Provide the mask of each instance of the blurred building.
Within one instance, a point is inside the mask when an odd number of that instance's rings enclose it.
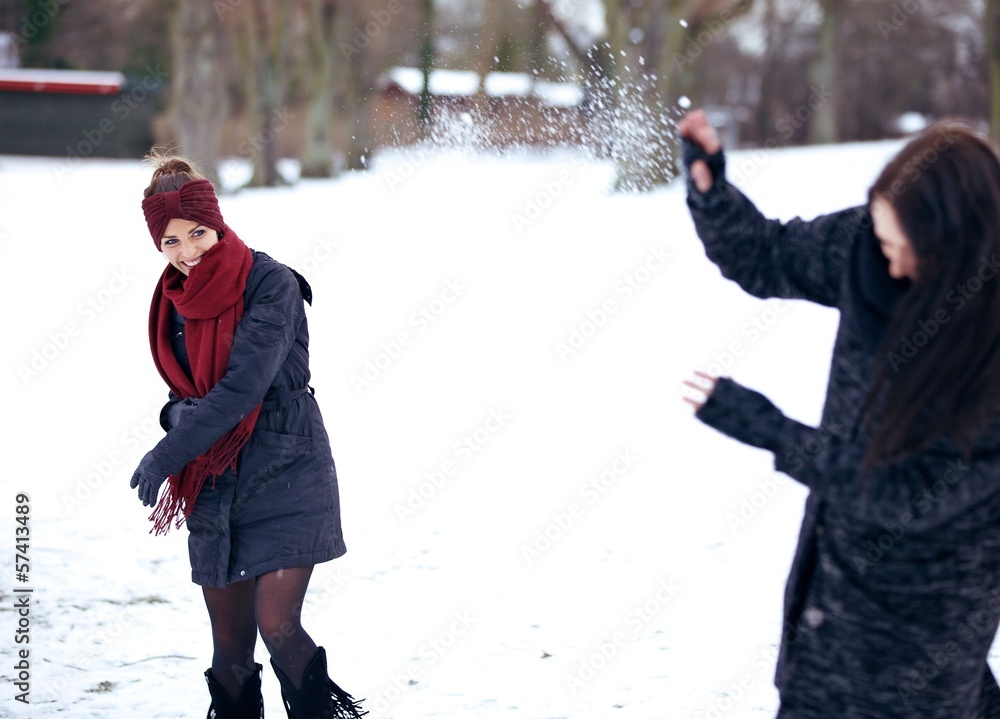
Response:
[[[151,81],[148,77],[131,85],[121,73],[80,71],[2,68],[0,72],[0,154],[64,156],[72,161],[92,157],[123,158],[143,156],[152,143],[151,120],[162,81]]]
[[[492,72],[482,79],[476,72],[436,69],[429,73],[429,113],[432,126],[437,126],[437,134],[471,135],[463,138],[488,147],[565,145],[579,142],[585,135],[584,91],[575,83],[542,81],[527,73]],[[424,82],[423,73],[416,67],[395,67],[383,74],[378,83],[378,101],[375,113],[374,139],[377,145],[411,144],[425,135],[418,118]]]

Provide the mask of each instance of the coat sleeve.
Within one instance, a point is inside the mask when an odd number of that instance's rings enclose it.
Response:
[[[183,399],[175,395],[172,391],[168,391],[168,400],[162,407],[159,416],[159,422],[164,431],[167,432],[171,430],[171,425],[169,421],[169,411],[173,405]]]
[[[774,453],[775,469],[788,475],[863,520],[881,524],[900,523],[926,531],[957,516],[1000,489],[1000,452],[980,452],[967,462],[956,453],[933,446],[915,453],[891,465],[871,470],[863,480],[860,472],[865,447],[858,442],[849,440],[825,427],[811,427],[787,417],[763,395],[723,377],[705,404],[697,412],[698,419],[733,438]]]
[[[154,449],[154,456],[163,468],[173,474],[179,473],[188,462],[202,454],[260,403],[294,344],[303,301],[298,283],[290,271],[278,263],[268,265],[259,283],[250,295],[241,320],[235,332],[225,375],[197,405],[180,425],[167,433]]]
[[[729,182],[725,175],[725,158],[722,151],[709,156],[685,139],[684,144],[684,162],[687,172],[688,204],[698,235],[704,246],[707,257],[719,267],[723,276],[736,282],[749,294],[762,298],[804,299],[830,307],[838,306],[841,282],[851,243],[871,227],[870,213],[863,206],[820,216],[810,221],[796,218],[786,222],[765,218],[752,202]],[[690,164],[697,159],[704,159],[713,171],[714,183],[705,193],[698,192],[690,175]]]

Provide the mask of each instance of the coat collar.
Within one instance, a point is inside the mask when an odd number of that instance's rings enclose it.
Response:
[[[847,301],[850,307],[854,326],[865,345],[876,351],[882,346],[889,321],[898,301],[908,290],[911,284],[908,279],[897,280],[890,276],[888,270],[889,264],[869,223],[869,228],[853,245],[851,249],[848,291]]]

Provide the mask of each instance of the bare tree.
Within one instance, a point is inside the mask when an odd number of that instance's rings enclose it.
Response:
[[[281,132],[287,124],[286,108],[282,106],[286,99],[285,47],[288,4],[277,0],[257,0],[240,6],[234,14],[236,41],[240,62],[241,84],[244,94],[248,134],[239,144],[239,152],[250,157],[253,167],[253,175],[249,183],[251,187],[273,186],[285,182],[277,171],[278,141]]]
[[[838,125],[838,99],[840,94],[833,90],[836,84],[838,34],[840,25],[840,16],[843,11],[843,0],[819,0],[822,15],[819,33],[819,43],[817,55],[810,69],[810,77],[813,87],[811,91],[816,94],[828,93],[828,100],[816,105],[809,127],[809,143],[836,143],[840,137]]]
[[[618,173],[617,186],[622,189],[643,190],[668,181],[676,175],[673,140],[669,137],[671,118],[670,109],[681,95],[698,96],[692,68],[709,45],[724,33],[733,19],[751,9],[753,0],[651,0],[642,3],[629,0],[606,0],[606,20],[616,108],[612,130],[616,138]]]
[[[548,3],[543,0],[536,0],[532,7],[532,13],[529,37],[529,70],[535,79],[542,74],[549,59],[547,43],[549,27],[548,14]]]
[[[171,34],[172,60],[172,79],[169,108],[181,150],[194,160],[213,183],[219,186],[218,167],[223,124],[227,114],[227,89],[219,66],[224,64],[225,47],[217,27],[213,5],[200,0],[179,0]]]
[[[991,93],[990,108],[990,126],[992,135],[1000,140],[1000,0],[986,0],[985,7],[985,29]]]
[[[483,14],[477,43],[475,71],[479,79],[479,83],[474,97],[475,113],[478,123],[489,123],[490,117],[486,85],[487,77],[494,68],[500,41],[500,27],[501,13],[500,0],[483,0]]]
[[[422,0],[421,7],[422,28],[420,42],[419,63],[422,79],[418,116],[421,127],[426,131],[430,124],[431,118],[431,101],[430,78],[435,52],[434,34],[435,30],[435,16],[433,0]]]
[[[346,144],[346,164],[349,169],[367,169],[373,151],[372,132],[376,102],[377,81],[382,68],[388,34],[401,23],[399,15],[383,9],[373,10],[365,0],[342,0],[343,21],[337,23],[337,41],[338,53],[334,83],[339,89],[335,101],[335,108],[340,110],[348,120]]]
[[[750,141],[759,143],[768,142],[777,144],[779,139],[776,123],[784,114],[786,106],[795,107],[808,92],[809,79],[800,71],[803,64],[811,55],[813,44],[807,32],[809,25],[803,21],[802,15],[814,8],[810,3],[794,4],[777,0],[765,0],[759,22],[764,39],[761,57],[742,64],[748,69],[745,76],[749,86],[746,99],[749,104],[749,125],[743,133]]]
[[[608,45],[603,39],[584,37],[570,29],[565,21],[556,14],[552,7],[552,0],[538,0],[536,4],[537,11],[543,23],[560,37],[566,45],[572,58],[576,62],[583,77],[584,104],[601,104],[593,101],[592,96],[596,94],[603,94],[605,89],[605,79],[610,75],[611,57],[608,51]],[[538,69],[541,63],[535,59],[533,69]]]
[[[341,13],[336,0],[309,0],[298,7],[306,14],[305,66],[302,74],[307,89],[306,128],[305,142],[301,159],[301,177],[330,177],[334,174],[333,151],[333,108],[336,23],[340,19]]]

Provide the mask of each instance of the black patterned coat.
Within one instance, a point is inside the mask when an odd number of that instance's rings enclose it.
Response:
[[[688,205],[707,255],[725,275],[753,296],[800,299],[839,309],[841,313],[820,427],[809,427],[785,416],[766,397],[724,377],[697,415],[700,420],[737,440],[774,452],[775,467],[811,489],[785,594],[784,619],[776,677],[781,699],[780,719],[968,719],[1000,716],[1000,691],[986,661],[1000,618],[1000,426],[993,426],[977,443],[969,462],[945,439],[859,481],[859,469],[865,446],[860,429],[862,408],[873,383],[875,364],[894,304],[910,285],[891,278],[875,237],[868,208],[858,207],[804,221],[797,218],[786,223],[765,219],[749,200],[725,180],[723,154],[708,157],[686,142],[685,162],[707,158],[717,181],[704,195],[688,179]]]

